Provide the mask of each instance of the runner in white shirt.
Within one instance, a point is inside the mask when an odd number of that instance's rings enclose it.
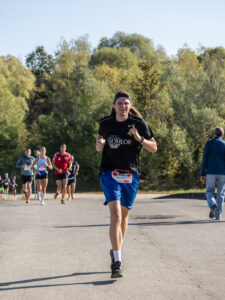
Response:
[[[38,199],[40,200],[40,204],[44,206],[45,204],[44,199],[45,201],[46,192],[48,181],[48,169],[52,170],[53,166],[52,168],[51,160],[46,156],[46,148],[44,147],[43,146],[38,154],[37,152],[38,156],[34,161],[32,165],[33,170],[36,175],[36,181],[37,187]]]

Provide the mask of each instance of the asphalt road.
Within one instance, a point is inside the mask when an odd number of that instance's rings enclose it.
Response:
[[[108,230],[109,217],[108,210],[103,204],[103,194],[77,194],[76,199],[64,207],[49,194],[46,207],[40,206],[37,200],[27,205],[22,200],[0,202],[0,300],[57,300],[122,299],[126,300],[177,299],[182,300],[187,299],[208,300],[225,299],[225,221],[212,221],[208,219],[208,209],[205,201],[190,199],[155,199],[154,195],[138,195],[130,217],[129,228],[123,248],[122,257],[124,268],[124,277],[115,281],[110,278],[110,266]]]

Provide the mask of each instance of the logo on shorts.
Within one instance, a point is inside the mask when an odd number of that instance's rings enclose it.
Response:
[[[108,140],[108,143],[111,149],[116,149],[121,145],[131,145],[131,139],[122,139],[118,136],[116,135],[112,135],[110,136],[109,136],[107,140]]]

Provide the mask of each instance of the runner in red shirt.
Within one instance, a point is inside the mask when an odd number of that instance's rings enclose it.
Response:
[[[55,153],[54,157],[53,158],[52,164],[55,169],[56,181],[57,187],[57,191],[54,196],[56,200],[60,192],[62,192],[62,195],[61,204],[66,204],[65,200],[64,199],[66,192],[68,177],[68,169],[71,169],[72,165],[71,155],[70,154],[66,152],[66,146],[67,145],[63,144],[60,147],[60,152]]]

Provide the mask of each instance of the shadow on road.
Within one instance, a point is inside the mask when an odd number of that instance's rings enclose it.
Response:
[[[192,221],[169,221],[151,222],[146,222],[130,223],[127,225],[132,226],[159,226],[178,225],[185,225],[208,224],[210,223],[215,224],[224,223],[225,221],[209,220],[196,220]],[[108,224],[89,224],[85,225],[73,225],[57,226],[53,227],[56,228],[61,229],[72,228],[82,228],[101,227],[107,227],[110,225]],[[154,219],[159,219],[158,217]]]
[[[102,274],[108,274],[111,272],[84,272],[82,273],[75,273],[67,275],[54,276],[50,277],[37,278],[24,280],[7,282],[0,283],[0,291],[14,290],[19,289],[35,288],[48,287],[62,286],[77,285],[87,285],[91,284],[95,286],[100,285],[106,285],[111,284],[115,282],[115,280],[95,281],[82,282],[74,283],[56,284],[28,286],[16,287],[5,287],[11,285],[24,284],[36,282],[41,281],[58,279],[79,276]]]
[[[194,221],[176,221],[172,222],[170,221],[152,222],[134,223],[129,223],[129,225],[140,226],[160,226],[177,225],[198,225],[202,224],[217,223],[224,223],[225,221],[219,221],[219,222],[215,220],[196,220]]]
[[[103,281],[98,281],[80,282],[74,283],[56,284],[52,284],[46,285],[48,284],[42,285],[26,286],[14,287],[4,288],[0,288],[0,292],[2,291],[19,290],[24,289],[41,288],[54,287],[67,286],[84,285],[90,285],[97,286],[108,285],[112,284],[117,281],[115,280],[107,280]]]

